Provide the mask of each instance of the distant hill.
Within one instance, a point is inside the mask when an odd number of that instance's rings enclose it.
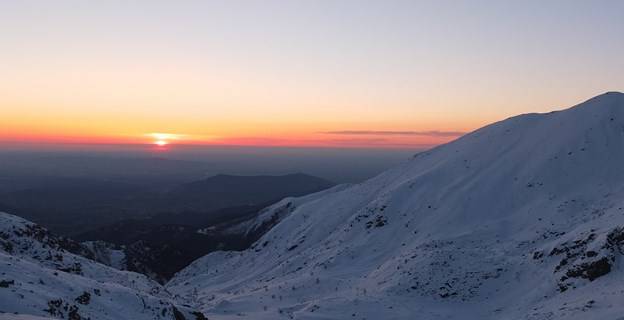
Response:
[[[258,176],[216,175],[202,180],[184,184],[165,194],[160,200],[165,208],[177,210],[189,210],[193,211],[219,209],[228,207],[244,205],[256,205],[269,202],[276,202],[287,196],[299,196],[319,191],[333,186],[334,184],[324,179],[299,173],[277,176],[270,176],[266,175]]]

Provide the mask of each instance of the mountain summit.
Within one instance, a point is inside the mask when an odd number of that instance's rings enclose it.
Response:
[[[607,319],[624,314],[621,302],[624,239],[624,93],[606,93],[564,111],[516,116],[479,129],[452,142],[419,154],[403,164],[363,183],[331,192],[299,205],[246,252],[217,252],[200,259],[176,275],[166,288],[190,301],[212,318],[228,318],[237,314],[256,319],[287,317],[298,319],[412,319],[416,316],[421,319]]]

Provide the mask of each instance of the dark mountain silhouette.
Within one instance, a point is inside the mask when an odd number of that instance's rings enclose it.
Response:
[[[252,176],[220,175],[182,185],[169,192],[160,199],[164,206],[177,211],[182,210],[188,210],[192,211],[218,209],[241,205],[255,205],[270,202],[276,202],[287,196],[299,196],[329,188],[333,183],[323,179],[299,173],[280,176]]]

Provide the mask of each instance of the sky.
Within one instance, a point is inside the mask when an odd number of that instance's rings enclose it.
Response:
[[[522,113],[543,112],[568,107],[607,91],[624,91],[624,1],[321,1],[242,1],[234,0],[212,1],[84,1],[20,1],[0,1],[0,142],[5,144],[52,143],[178,144],[366,148],[421,148],[443,143],[486,124]]]

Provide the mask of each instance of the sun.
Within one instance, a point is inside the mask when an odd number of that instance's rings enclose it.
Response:
[[[146,135],[150,137],[153,139],[152,142],[155,145],[159,147],[164,147],[170,144],[181,137],[182,136],[178,134],[164,133],[151,133]]]

